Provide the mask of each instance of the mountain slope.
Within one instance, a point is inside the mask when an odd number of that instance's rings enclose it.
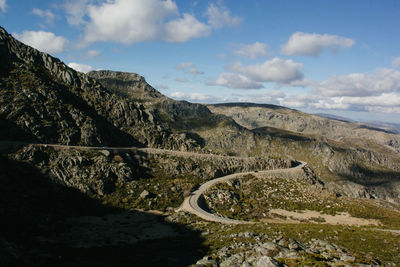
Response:
[[[289,202],[299,203],[299,195],[310,202],[308,206],[319,211],[327,210],[338,211],[337,203],[354,203],[345,208],[355,215],[380,220],[384,227],[398,227],[400,223],[399,214],[392,209],[399,206],[384,201],[362,200],[343,202],[342,194],[360,198],[377,198],[400,203],[400,155],[393,150],[373,143],[360,144],[333,140],[323,137],[268,127],[247,129],[229,117],[211,112],[207,106],[169,99],[147,84],[143,77],[136,74],[110,71],[100,71],[83,74],[69,68],[59,60],[18,42],[0,28],[0,196],[0,266],[112,266],[116,265],[165,266],[187,266],[195,263],[208,265],[241,266],[244,258],[253,259],[248,265],[255,262],[254,256],[265,262],[265,257],[281,264],[324,264],[344,264],[368,263],[380,265],[374,258],[398,263],[398,240],[386,233],[360,227],[325,225],[301,221],[294,227],[285,220],[280,224],[265,227],[265,223],[229,226],[212,224],[184,212],[175,212],[189,194],[206,181],[233,173],[286,168],[293,165],[295,159],[309,162],[298,178],[288,174],[288,182],[282,183],[282,177],[276,177],[267,183],[261,180],[244,201],[246,215],[255,212],[264,217],[263,210],[269,206],[258,197],[261,187],[268,186],[268,194],[283,207]],[[219,196],[237,199],[242,198],[241,192],[229,191]],[[305,183],[315,195],[311,200],[307,191],[295,188],[298,183]],[[324,243],[327,250],[314,250],[319,243]],[[324,195],[335,202],[321,201]],[[232,181],[232,186],[239,190],[237,181]],[[130,146],[143,146],[147,148],[135,148]],[[333,242],[345,247],[333,246]]]
[[[358,143],[362,146],[364,140],[371,140],[377,144],[388,147],[400,153],[400,135],[394,134],[382,129],[372,127],[364,124],[342,121],[334,119],[324,118],[320,116],[307,114],[299,111],[279,106],[258,104],[242,103],[231,103],[227,104],[207,105],[212,112],[229,116],[234,119],[237,123],[247,128],[252,129],[263,127],[272,127],[305,134],[317,136],[323,136],[338,141],[345,141]]]
[[[0,33],[0,54],[4,59],[0,68],[1,100],[0,120],[1,126],[0,136],[2,140],[28,141],[32,142],[95,146],[144,146],[183,150],[210,152],[231,155],[284,158],[290,157],[309,162],[310,166],[327,185],[335,191],[360,197],[377,197],[394,201],[400,201],[396,193],[398,189],[400,166],[399,154],[366,138],[356,142],[348,138],[343,138],[342,129],[351,132],[348,126],[336,121],[312,118],[313,123],[309,123],[310,119],[302,113],[281,107],[250,104],[241,107],[236,104],[208,106],[173,100],[163,95],[147,84],[143,77],[136,74],[111,71],[96,71],[85,75],[69,68],[59,60],[19,42],[1,28]],[[263,118],[269,114],[275,128],[268,127],[260,128],[264,122]],[[299,133],[285,131],[288,125],[295,125]],[[220,113],[230,115],[235,110],[239,110],[242,115],[231,118]],[[368,133],[369,129],[356,129]],[[239,125],[235,120],[244,125]]]
[[[84,74],[73,70],[57,59],[23,44],[16,40],[0,27],[0,54],[2,61],[0,68],[0,84],[2,88],[0,98],[1,109],[0,114],[0,121],[2,125],[0,135],[2,139],[15,140],[28,139],[36,142],[75,145],[118,145],[131,146],[138,145],[174,148],[187,147],[199,147],[195,140],[179,135],[174,135],[166,125],[161,126],[141,104],[134,101],[128,101],[123,97],[110,92],[95,80]]]
[[[133,73],[129,73],[110,71],[93,71],[88,73],[89,76],[95,79],[110,91],[125,98],[129,101],[133,101],[140,104],[148,113],[152,120],[156,121],[164,127],[169,128],[174,132],[178,134],[187,136],[197,141],[206,150],[210,150],[218,153],[240,155],[248,155],[256,148],[257,144],[254,133],[239,125],[229,117],[212,113],[205,105],[197,104],[184,101],[177,101],[164,96],[148,84],[143,77]]]

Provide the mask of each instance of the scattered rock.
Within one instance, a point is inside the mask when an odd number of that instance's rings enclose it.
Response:
[[[210,257],[209,256],[205,256],[204,258],[196,262],[197,267],[198,266],[211,267],[218,267],[218,266],[217,262]]]
[[[341,256],[340,259],[341,260],[345,262],[353,262],[355,261],[355,257],[348,255],[345,254]]]
[[[146,190],[143,190],[140,195],[140,198],[145,199],[149,198],[150,197],[150,193]]]
[[[270,257],[266,256],[262,256],[255,262],[253,266],[260,267],[274,267],[279,266],[278,262],[273,259]]]
[[[110,154],[110,151],[106,150],[100,150],[101,153],[107,157],[110,156],[111,152]]]

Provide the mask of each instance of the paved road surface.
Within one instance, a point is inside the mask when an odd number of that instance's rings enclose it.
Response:
[[[291,168],[281,169],[267,170],[256,172],[251,172],[237,173],[217,178],[207,182],[202,185],[188,197],[184,201],[178,210],[183,210],[192,213],[205,220],[214,222],[230,224],[245,224],[254,223],[256,222],[242,221],[221,217],[206,211],[200,207],[200,201],[204,192],[214,185],[218,183],[224,182],[249,174],[257,176],[265,174],[276,174],[289,173],[301,171],[308,163],[299,161],[297,166]],[[54,144],[33,144],[25,142],[9,141],[0,141],[0,150],[5,149],[11,145],[27,145],[46,146],[63,149],[97,150],[117,150],[121,151],[128,150],[137,150],[152,154],[163,154],[201,158],[212,158],[240,159],[244,157],[236,157],[220,155],[181,151],[151,148],[123,147],[100,147],[78,146],[73,146]],[[398,234],[400,234],[400,230],[384,229],[375,229],[381,231],[386,231]]]
[[[207,211],[200,207],[200,203],[203,193],[213,186],[219,183],[225,182],[239,177],[250,174],[254,175],[273,174],[296,172],[302,169],[307,164],[304,162],[300,162],[297,166],[290,168],[283,169],[267,170],[256,172],[251,172],[237,173],[225,176],[211,180],[207,182],[200,186],[198,190],[194,191],[191,195],[186,198],[181,206],[178,210],[183,210],[192,213],[205,220],[214,222],[230,224],[241,224],[252,223],[254,222],[236,220],[228,218],[218,216]]]
[[[205,220],[222,223],[236,224],[254,223],[252,222],[235,220],[233,219],[221,217],[208,212],[201,208],[199,204],[203,193],[215,184],[234,179],[241,176],[249,174],[258,175],[266,174],[295,172],[300,170],[307,164],[304,162],[298,162],[299,164],[293,168],[281,169],[267,170],[256,172],[251,172],[237,173],[214,179],[205,183],[197,190],[184,200],[181,206],[178,210],[184,210],[196,215]],[[240,157],[224,156],[223,155],[207,154],[191,152],[151,148],[123,147],[100,147],[78,146],[72,146],[56,144],[30,144],[22,142],[14,142],[0,141],[0,147],[15,144],[31,145],[49,147],[64,149],[96,150],[117,150],[121,151],[128,150],[134,150],[141,151],[152,154],[164,154],[180,156],[203,158],[212,158],[240,159]]]

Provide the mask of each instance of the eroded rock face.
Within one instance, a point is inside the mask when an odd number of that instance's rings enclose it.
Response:
[[[151,154],[139,152],[135,150],[129,151],[97,150],[59,149],[51,147],[27,145],[9,156],[18,161],[27,163],[38,168],[57,183],[78,189],[84,193],[101,196],[112,193],[118,185],[122,186],[132,181],[146,176],[163,175],[169,177],[189,177],[196,179],[208,180],[217,177],[237,172],[249,171],[255,169],[261,169],[286,168],[293,163],[288,159],[279,159],[231,158],[215,156],[176,156],[165,154]],[[146,194],[141,198],[147,198]]]
[[[39,168],[45,174],[53,179],[56,183],[75,188],[84,193],[91,195],[95,195],[102,196],[113,192],[118,184],[124,184],[130,182],[138,177],[138,162],[133,160],[128,163],[123,162],[119,162],[106,155],[101,151],[95,151],[63,150],[56,150],[52,148],[39,147],[35,146],[26,146],[13,156],[16,160],[28,163]]]
[[[91,146],[104,145],[134,146],[139,145],[161,147],[177,149],[190,149],[201,146],[196,141],[187,136],[173,134],[167,125],[163,125],[141,104],[135,101],[113,93],[92,78],[82,73],[77,72],[67,66],[58,59],[36,50],[17,41],[3,29],[0,29],[0,53],[2,57],[2,63],[0,67],[0,82],[2,89],[0,94],[1,108],[0,113],[2,124],[11,124],[2,128],[1,135],[13,140],[13,133],[19,131],[28,139],[44,143],[56,143],[70,145],[86,145]],[[139,75],[124,73],[117,77],[122,84],[129,79],[129,85],[135,87],[145,84],[149,87]]]

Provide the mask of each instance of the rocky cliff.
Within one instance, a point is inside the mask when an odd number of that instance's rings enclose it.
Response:
[[[128,73],[109,71],[93,71],[88,73],[89,76],[95,79],[110,91],[131,101],[139,103],[143,106],[149,116],[150,120],[166,128],[171,128],[173,132],[185,135],[197,141],[206,150],[210,150],[217,153],[243,155],[249,155],[256,146],[253,133],[247,129],[239,125],[229,117],[212,113],[206,106],[185,101],[177,101],[164,96],[148,84],[143,77],[133,73]]]
[[[197,142],[184,135],[175,134],[165,125],[161,125],[141,103],[132,99],[126,100],[124,96],[115,94],[87,75],[75,71],[67,66],[58,59],[27,46],[16,40],[0,27],[0,53],[2,60],[0,68],[0,84],[2,88],[0,98],[1,107],[0,116],[2,125],[0,135],[2,139],[15,140],[28,139],[36,142],[49,143],[88,145],[151,146],[179,149],[188,149],[200,146]]]

